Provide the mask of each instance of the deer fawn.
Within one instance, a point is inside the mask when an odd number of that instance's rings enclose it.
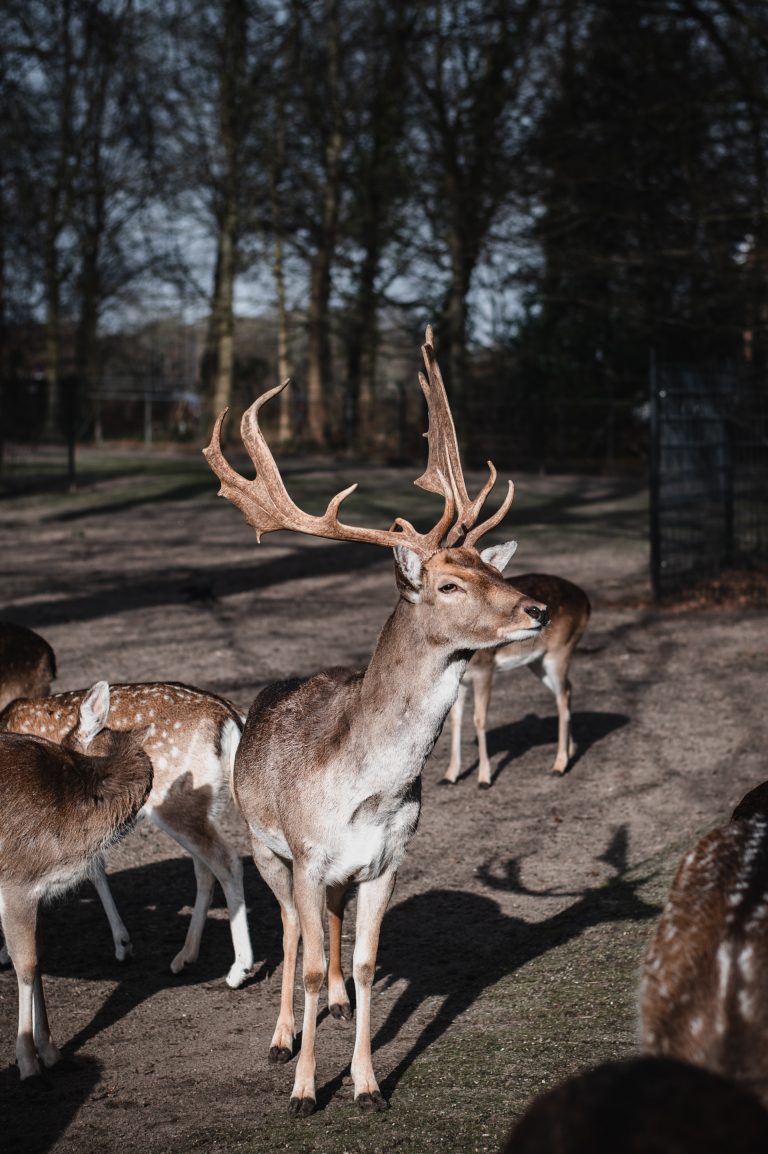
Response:
[[[235,958],[226,979],[231,988],[240,986],[254,964],[243,891],[242,863],[217,826],[217,818],[229,798],[232,767],[242,727],[242,717],[231,703],[217,696],[172,682],[113,685],[110,725],[117,731],[149,723],[154,728],[143,744],[153,763],[154,783],[143,813],[192,855],[197,883],[196,898],[184,946],[170,964],[174,974],[198,958],[202,933],[213,894],[214,878],[220,882],[228,908]],[[38,699],[14,701],[0,716],[0,730],[37,734],[58,742],[71,727],[85,695],[81,690]],[[93,865],[91,875],[108,917],[118,961],[132,952],[129,934],[118,912],[109,888],[102,860]]]
[[[457,700],[450,712],[451,732],[451,748],[450,761],[441,782],[453,785],[457,781],[461,767],[461,723],[468,687],[472,685],[474,692],[474,717],[479,753],[478,788],[490,788],[492,780],[486,737],[486,721],[495,671],[528,667],[556,697],[558,712],[558,749],[552,772],[564,774],[575,751],[570,730],[571,685],[568,676],[572,655],[586,628],[590,614],[590,602],[583,590],[563,578],[542,574],[527,574],[508,579],[520,593],[547,604],[550,620],[547,629],[534,637],[477,652],[469,663],[460,685]]]
[[[0,733],[0,811],[4,814],[0,844],[0,918],[19,985],[19,1021],[16,1054],[22,1080],[40,1072],[39,1060],[48,1068],[61,1057],[50,1036],[37,950],[37,913],[40,900],[74,886],[109,844],[126,831],[148,796],[152,782],[152,763],[141,747],[146,731],[115,733],[105,728],[110,705],[109,684],[100,681],[82,697],[74,724],[60,745],[31,735]]]
[[[399,598],[365,671],[329,669],[305,680],[277,683],[265,689],[252,704],[234,764],[234,796],[249,826],[255,863],[282,908],[284,963],[280,1012],[269,1051],[272,1061],[288,1061],[294,1046],[293,988],[298,945],[303,940],[304,1014],[302,1040],[290,1105],[292,1114],[310,1114],[315,1106],[315,1032],[319,993],[326,974],[323,917],[327,905],[330,939],[329,1000],[333,1016],[351,1017],[340,961],[341,926],[347,888],[358,885],[356,938],[352,962],[357,1004],[356,1038],[351,1065],[355,1099],[362,1108],[386,1108],[372,1066],[370,1047],[370,1000],[381,921],[393,890],[397,870],[417,823],[420,807],[420,774],[454,699],[472,651],[537,635],[548,620],[546,607],[514,590],[500,575],[515,547],[512,543],[476,551],[477,540],[501,521],[512,503],[512,485],[498,513],[476,526],[480,511],[495,482],[495,468],[478,496],[470,501],[463,479],[452,419],[428,328],[422,352],[428,376],[419,375],[429,409],[428,465],[416,484],[443,497],[444,511],[437,524],[424,535],[400,517],[389,531],[347,526],[338,520],[339,507],[356,485],[334,496],[323,516],[307,515],[291,501],[258,424],[259,410],[289,382],[264,393],[243,416],[240,433],[257,471],[252,481],[231,469],[221,452],[220,431],[226,410],[218,416],[205,456],[221,482],[220,493],[238,507],[257,535],[284,528],[325,538],[365,542],[393,549]]]
[[[30,696],[46,696],[50,691],[51,682],[56,676],[55,655],[50,645],[39,635],[30,629],[6,622],[0,622],[0,710],[17,697]]]
[[[731,823],[705,835],[681,862],[645,962],[640,994],[643,1047],[650,1053],[682,1059],[728,1075],[768,1103],[768,831],[768,782],[749,793],[735,810]]]

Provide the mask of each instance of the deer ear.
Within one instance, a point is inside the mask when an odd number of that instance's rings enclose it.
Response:
[[[393,549],[395,564],[395,572],[398,589],[402,597],[412,603],[417,603],[420,599],[422,587],[422,574],[423,564],[421,559],[416,552],[404,545],[397,545]]]
[[[481,551],[480,556],[482,561],[497,569],[502,574],[517,549],[518,545],[517,541],[510,541],[503,544],[489,547]]]
[[[108,681],[99,681],[91,688],[83,699],[79,711],[78,736],[84,745],[88,745],[99,732],[106,726],[110,705],[110,691]]]

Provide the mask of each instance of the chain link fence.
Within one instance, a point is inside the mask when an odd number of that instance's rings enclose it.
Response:
[[[654,593],[657,598],[732,568],[748,568],[768,563],[768,401],[763,382],[727,368],[707,373],[677,366],[651,365],[651,429],[650,464],[651,574]]]

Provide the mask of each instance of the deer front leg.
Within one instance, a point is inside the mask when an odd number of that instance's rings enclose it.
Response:
[[[292,1059],[295,1033],[294,1004],[295,970],[301,933],[299,917],[294,900],[292,870],[289,864],[252,836],[251,841],[254,861],[261,876],[276,897],[280,906],[283,931],[283,966],[279,1017],[270,1043],[269,1062],[285,1063]]]
[[[467,687],[462,681],[459,686],[458,696],[450,711],[451,740],[449,764],[440,783],[453,784],[457,781],[461,767],[461,733],[463,713],[467,692]]]
[[[60,1056],[50,1037],[40,982],[37,943],[37,902],[27,895],[3,894],[2,915],[7,947],[17,976],[19,1013],[16,1047],[16,1058],[22,1080],[41,1074],[36,1043],[40,1042],[39,1057],[46,1066],[53,1066]],[[35,1023],[35,1009],[38,1017]]]
[[[203,931],[213,896],[214,884],[214,875],[205,862],[196,855],[192,855],[196,881],[196,895],[189,926],[183,947],[173,959],[170,966],[171,972],[178,975],[186,966],[197,961]]]
[[[358,891],[356,937],[353,959],[353,971],[356,993],[356,1031],[355,1046],[351,1066],[355,1100],[363,1110],[385,1110],[389,1105],[381,1093],[373,1070],[370,1037],[370,1004],[381,923],[393,891],[396,878],[396,870],[390,870],[376,879],[361,883]]]
[[[313,880],[303,865],[294,863],[294,893],[300,921],[303,946],[304,1011],[301,1048],[298,1058],[295,1079],[290,1102],[290,1112],[295,1116],[306,1116],[314,1111],[316,1104],[315,1079],[315,1040],[319,995],[326,973],[323,916],[325,905],[326,889],[323,883]]]
[[[480,669],[473,679],[474,695],[474,720],[478,745],[479,764],[478,781],[478,788],[485,789],[490,788],[492,783],[491,768],[487,747],[486,726],[487,716],[491,695],[494,668],[492,664],[487,664]]]
[[[346,885],[328,887],[326,897],[329,925],[328,1001],[330,1015],[337,1019],[351,1020],[353,1016],[352,1009],[348,997],[341,962],[341,944],[346,891]]]
[[[556,661],[545,657],[542,662],[541,679],[555,696],[558,710],[558,748],[552,772],[561,775],[565,773],[575,750],[570,731],[571,721],[571,687],[567,675],[567,669]]]
[[[133,948],[129,932],[122,920],[113,898],[106,874],[104,858],[100,855],[91,865],[90,876],[108,920],[113,939],[115,954],[117,960],[122,962],[133,955]]]

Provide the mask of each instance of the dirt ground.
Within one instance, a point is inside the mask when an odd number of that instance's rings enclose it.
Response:
[[[249,861],[244,826],[234,811],[225,826],[245,859],[246,893],[257,965],[253,977],[237,992],[224,985],[231,949],[221,897],[210,915],[198,965],[175,978],[167,966],[183,939],[195,888],[191,860],[174,842],[147,824],[140,827],[109,855],[114,894],[135,942],[135,960],[124,968],[114,961],[107,924],[90,885],[45,911],[45,973],[51,1020],[67,1060],[50,1073],[48,1090],[27,1091],[13,1064],[17,990],[12,970],[0,971],[0,1145],[4,1151],[115,1152],[139,1145],[147,1154],[201,1150],[257,1152],[493,1151],[532,1096],[580,1067],[635,1051],[637,970],[676,859],[698,833],[720,822],[746,790],[765,777],[766,717],[762,688],[768,675],[768,613],[745,606],[661,613],[647,608],[646,498],[641,480],[517,475],[517,496],[504,533],[521,541],[511,572],[550,571],[580,582],[593,600],[594,615],[573,669],[576,763],[564,780],[549,776],[556,738],[554,699],[524,670],[496,677],[488,738],[496,777],[491,791],[477,791],[475,740],[465,731],[465,775],[455,787],[437,787],[449,750],[442,735],[424,773],[424,811],[383,926],[373,1001],[374,1064],[392,1109],[376,1117],[358,1113],[348,1075],[354,1026],[322,1015],[317,1040],[319,1109],[309,1120],[287,1116],[294,1067],[269,1066],[267,1052],[279,1002],[280,928],[276,904]],[[396,597],[391,562],[383,550],[276,534],[259,547],[238,513],[215,495],[216,484],[196,458],[85,456],[85,482],[78,493],[30,491],[21,472],[0,506],[0,617],[38,629],[56,648],[60,691],[96,681],[179,680],[226,695],[245,709],[265,682],[331,665],[364,665]],[[386,526],[394,513],[430,519],[435,501],[409,486],[413,471],[287,468],[296,498],[318,510],[342,485],[361,480],[360,521]],[[351,909],[344,957],[351,955]]]

